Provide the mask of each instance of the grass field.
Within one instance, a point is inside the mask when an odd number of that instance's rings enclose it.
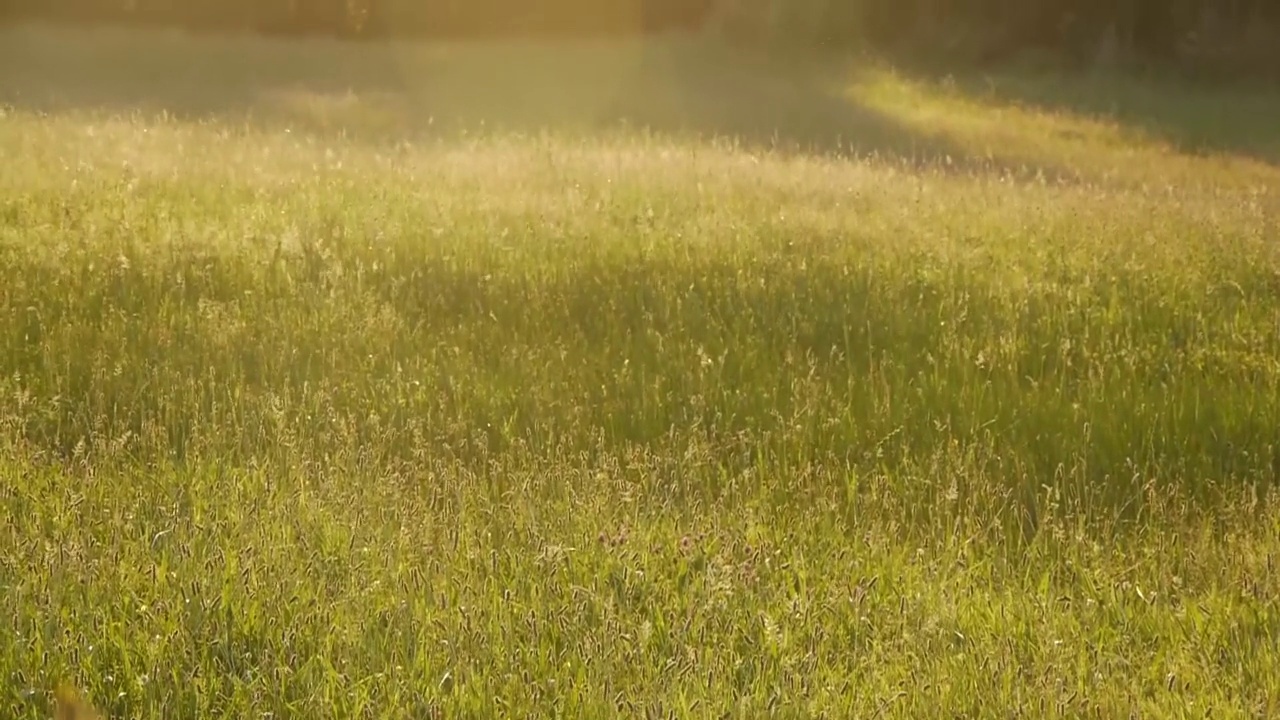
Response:
[[[1274,717],[1280,714],[1280,500],[1280,91],[1186,87],[1114,77],[913,77],[869,61],[761,59],[686,37],[630,44],[365,46],[21,27],[0,32],[0,717],[49,718],[54,684],[70,681],[108,718],[811,717]]]

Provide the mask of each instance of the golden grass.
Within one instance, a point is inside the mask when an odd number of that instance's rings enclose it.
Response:
[[[108,717],[1012,717],[1260,717],[1280,712],[1276,478],[1280,460],[1280,204],[1272,125],[1246,116],[1275,97],[1146,85],[1118,78],[925,80],[875,67],[742,56],[699,40],[609,44],[364,47],[24,27],[0,31],[0,590],[0,685],[0,717],[42,718],[80,705],[50,688],[67,677]],[[1220,134],[1199,104],[1209,96],[1224,109]]]

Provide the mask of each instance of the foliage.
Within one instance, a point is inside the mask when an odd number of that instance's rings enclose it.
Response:
[[[1114,42],[1127,51],[1166,60],[1181,53],[1201,60],[1232,46],[1239,61],[1254,65],[1276,60],[1269,52],[1274,34],[1257,30],[1280,24],[1280,4],[1265,0],[868,0],[542,0],[533,3],[510,0],[142,0],[7,0],[0,13],[95,22],[106,21],[174,24],[198,30],[225,29],[367,37],[627,33],[701,27],[709,23],[743,38],[798,44],[862,41],[891,46],[908,43],[915,52],[940,50],[953,57],[965,53],[987,59],[1002,57],[1029,47],[1048,47],[1077,56],[1093,56],[1100,47]]]
[[[75,20],[173,24],[196,30],[243,29],[274,33],[331,34],[347,36],[446,36],[527,33],[537,34],[628,33],[693,24],[705,13],[710,0],[545,0],[537,4],[506,0],[434,1],[412,0],[13,0],[10,14]]]

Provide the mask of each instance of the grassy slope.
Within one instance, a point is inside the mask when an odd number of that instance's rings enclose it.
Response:
[[[979,92],[877,72],[776,66],[691,44],[366,48],[21,29],[0,34],[0,439],[0,628],[0,716],[45,717],[54,680],[69,677],[113,717],[732,716],[1259,716],[1280,713],[1278,574],[1280,509],[1267,493],[1280,467],[1280,172],[1274,164],[1280,97],[1214,93],[1231,132],[1214,136],[1196,91],[1071,81],[1070,92],[1136,100],[1110,117],[1086,116],[996,92],[1038,86],[1013,78]],[[867,153],[858,161],[792,151],[792,146]]]

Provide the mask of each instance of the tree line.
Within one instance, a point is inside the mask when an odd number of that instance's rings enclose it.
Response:
[[[652,33],[676,29],[711,29],[741,42],[825,46],[857,42],[993,60],[1030,49],[1049,50],[1076,57],[1112,53],[1159,60],[1190,56],[1231,56],[1246,64],[1270,63],[1280,57],[1272,51],[1280,25],[1280,0],[0,0],[3,17],[96,23],[101,22],[177,26],[198,31],[245,31],[276,34],[327,35],[353,38],[584,35]]]

